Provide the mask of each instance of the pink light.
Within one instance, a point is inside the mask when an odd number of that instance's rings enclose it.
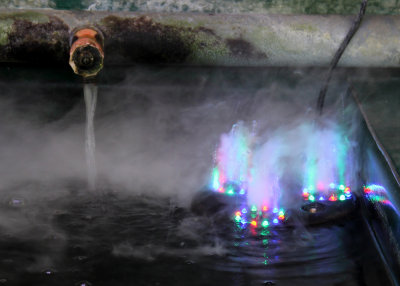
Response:
[[[372,192],[372,190],[370,188],[366,187],[364,187],[364,192],[368,194]]]
[[[321,191],[322,190],[324,190],[324,184],[321,182],[320,181],[317,185],[317,189]]]
[[[350,193],[350,191],[351,191],[349,187],[346,187],[344,191],[346,194]]]
[[[224,193],[225,191],[223,187],[221,187],[217,190],[221,193]]]
[[[337,197],[333,194],[329,197],[329,201],[337,201]]]
[[[307,199],[309,197],[309,193],[307,192],[303,192],[302,196]]]
[[[262,209],[264,211],[268,211],[268,207],[267,206],[263,206]]]
[[[239,211],[238,211],[234,214],[237,216],[241,216],[241,212]]]

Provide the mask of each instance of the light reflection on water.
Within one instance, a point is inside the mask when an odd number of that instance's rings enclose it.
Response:
[[[11,208],[6,204],[1,205],[0,236],[0,278],[8,280],[6,285],[89,285],[138,285],[316,285],[320,283],[324,285],[364,285],[364,268],[372,265],[377,278],[385,281],[375,255],[357,218],[334,225],[326,225],[309,228],[300,225],[289,228],[281,226],[258,230],[240,229],[229,219],[223,225],[208,217],[195,216],[187,210],[174,205],[170,198],[118,195],[109,192],[93,197],[86,195],[84,190],[56,198],[48,198],[39,189],[37,198],[17,208]],[[24,198],[24,191],[12,190],[20,198]]]

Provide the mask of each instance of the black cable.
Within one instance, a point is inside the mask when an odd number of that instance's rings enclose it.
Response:
[[[342,43],[341,44],[335,54],[330,64],[329,71],[324,84],[321,89],[319,93],[317,104],[317,109],[321,115],[323,110],[325,98],[329,84],[333,71],[336,67],[343,53],[354,35],[357,31],[361,23],[366,10],[368,0],[363,0],[361,4],[360,10],[357,17]]]

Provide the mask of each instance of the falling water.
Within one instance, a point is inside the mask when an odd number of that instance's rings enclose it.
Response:
[[[96,109],[97,95],[98,90],[96,85],[92,84],[84,84],[84,96],[86,107],[86,130],[85,149],[87,166],[88,182],[89,189],[91,190],[95,189],[96,177],[95,147],[94,121],[95,109]]]

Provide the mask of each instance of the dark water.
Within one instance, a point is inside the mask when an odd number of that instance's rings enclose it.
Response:
[[[242,285],[390,285],[359,214],[337,222],[313,227],[298,226],[293,228],[273,227],[254,233],[248,230],[238,230],[233,223],[217,224],[210,218],[194,216],[189,210],[175,206],[173,198],[161,197],[135,196],[109,189],[97,194],[88,194],[82,184],[34,184],[22,185],[9,191],[9,196],[5,195],[0,210],[0,285]]]

